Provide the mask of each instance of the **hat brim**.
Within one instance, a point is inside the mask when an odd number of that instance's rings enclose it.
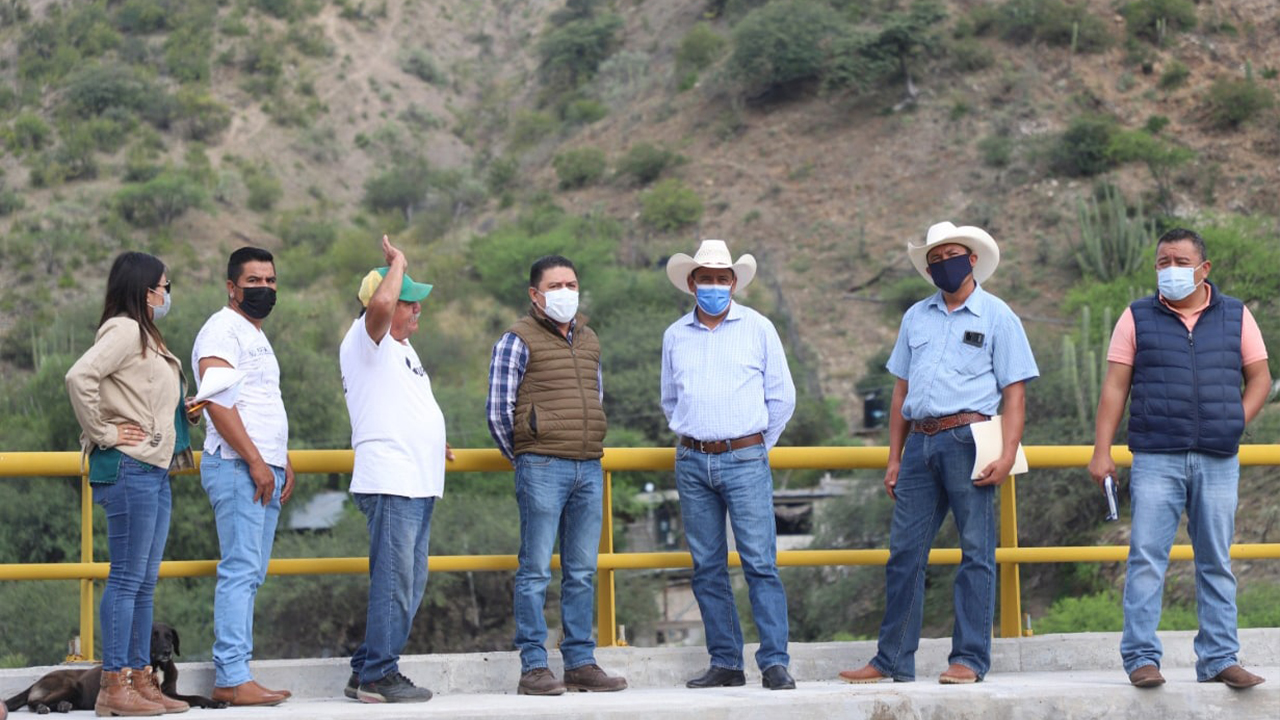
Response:
[[[999,263],[1000,255],[999,249],[993,238],[985,231],[975,226],[962,226],[947,234],[922,243],[908,241],[908,256],[919,273],[931,286],[934,282],[928,270],[927,254],[931,248],[946,244],[961,244],[978,257],[972,271],[975,281],[980,284],[984,282],[992,276]]]
[[[398,299],[404,302],[419,302],[426,299],[433,288],[432,284],[419,283],[411,280],[409,276],[405,275],[402,283],[400,295]]]
[[[666,267],[666,272],[669,279],[676,288],[687,294],[695,294],[688,288],[688,276],[698,267],[728,268],[733,270],[736,280],[735,295],[742,293],[745,289],[754,279],[757,269],[756,261],[752,255],[746,253],[740,257],[731,265],[720,264],[710,265],[703,265],[699,263],[692,257],[683,253],[677,253],[668,260]]]

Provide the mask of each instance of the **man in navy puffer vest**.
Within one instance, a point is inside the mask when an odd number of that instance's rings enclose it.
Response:
[[[1194,642],[1197,680],[1222,682],[1240,690],[1264,681],[1238,664],[1236,582],[1230,567],[1229,547],[1233,539],[1239,469],[1237,450],[1245,425],[1257,415],[1266,399],[1271,381],[1263,339],[1247,306],[1206,281],[1211,267],[1202,237],[1187,229],[1173,229],[1159,238],[1155,254],[1159,293],[1134,301],[1117,322],[1108,352],[1108,367],[1097,412],[1095,443],[1089,471],[1096,483],[1116,474],[1110,448],[1127,400],[1131,396],[1128,438],[1133,457],[1130,483],[1132,530],[1124,598],[1124,625],[1120,652],[1132,685],[1147,688],[1165,683],[1159,669],[1163,649],[1156,633],[1161,613],[1164,579],[1171,547],[1184,509],[1194,553],[1199,631]]]

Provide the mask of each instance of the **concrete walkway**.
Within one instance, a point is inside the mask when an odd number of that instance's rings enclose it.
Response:
[[[1242,662],[1269,681],[1248,691],[1234,691],[1218,683],[1196,683],[1191,632],[1164,633],[1166,685],[1149,691],[1131,688],[1119,664],[1117,634],[1076,634],[993,641],[993,669],[984,682],[968,686],[939,686],[935,676],[946,667],[949,639],[925,639],[917,656],[919,682],[851,686],[835,679],[839,670],[861,666],[874,652],[873,642],[792,644],[792,671],[800,684],[796,691],[770,692],[760,687],[759,673],[749,670],[746,687],[694,691],[683,688],[683,681],[705,669],[706,656],[703,648],[605,648],[596,655],[603,668],[627,676],[632,689],[618,693],[535,698],[514,695],[520,664],[515,652],[404,657],[401,671],[438,694],[430,703],[411,705],[366,705],[340,697],[350,670],[343,659],[254,662],[255,677],[267,687],[289,687],[296,696],[279,707],[192,711],[183,717],[233,720],[450,718],[543,717],[574,718],[671,718],[743,720],[786,718],[863,718],[1052,719],[1271,720],[1280,719],[1280,629],[1241,630]],[[213,678],[209,663],[180,664],[182,692],[208,692]],[[0,670],[0,694],[8,698],[50,668]]]

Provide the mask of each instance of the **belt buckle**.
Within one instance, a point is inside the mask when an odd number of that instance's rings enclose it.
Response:
[[[697,443],[699,452],[706,454],[715,454],[710,450],[708,448],[708,441],[697,440],[696,443]]]
[[[927,435],[935,435],[941,428],[941,421],[936,418],[926,418],[918,423],[920,431]]]

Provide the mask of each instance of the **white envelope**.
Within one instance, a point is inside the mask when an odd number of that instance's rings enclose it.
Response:
[[[970,424],[976,448],[975,462],[971,475],[971,479],[978,479],[980,472],[989,464],[999,458],[1003,450],[1003,433],[1000,415],[995,415],[989,420]],[[1014,475],[1028,472],[1028,463],[1022,445],[1018,445],[1015,461],[1010,471]]]
[[[225,367],[210,367],[205,372],[200,383],[200,389],[194,399],[195,402],[210,401],[224,407],[233,407],[238,399],[240,389],[240,385],[244,378],[244,373],[236,369]]]

